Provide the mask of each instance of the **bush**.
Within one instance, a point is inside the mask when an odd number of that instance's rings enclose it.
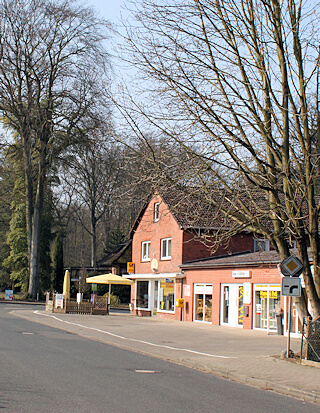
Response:
[[[120,305],[120,301],[119,297],[115,295],[112,292],[110,295],[110,306],[116,307]],[[106,293],[102,296],[108,298],[109,293]]]

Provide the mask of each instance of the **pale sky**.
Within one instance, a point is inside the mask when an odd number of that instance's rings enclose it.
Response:
[[[114,23],[117,23],[120,17],[121,11],[121,6],[125,4],[125,0],[86,0],[88,1],[84,4],[91,5],[97,9],[101,15],[101,16]]]
[[[86,6],[93,6],[101,17],[105,19],[114,25],[118,25],[117,29],[121,32],[122,31],[120,27],[121,23],[121,17],[125,19],[129,16],[129,12],[123,8],[127,4],[127,0],[86,0],[82,2]],[[107,41],[106,46],[107,50],[113,57],[111,61],[114,70],[114,74],[120,75],[124,75],[122,68],[123,63],[116,58],[117,52],[119,51],[116,43],[121,43],[121,37],[111,33],[110,41]],[[135,0],[138,2],[140,0]]]

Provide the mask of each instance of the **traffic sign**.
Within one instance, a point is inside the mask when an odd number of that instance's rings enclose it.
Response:
[[[296,297],[300,297],[301,295],[301,279],[296,277],[292,278],[293,277],[284,277],[282,280],[282,294],[283,296]]]
[[[281,272],[283,275],[291,277],[299,277],[303,271],[303,265],[301,261],[297,258],[294,256],[289,256],[281,262],[280,266]]]

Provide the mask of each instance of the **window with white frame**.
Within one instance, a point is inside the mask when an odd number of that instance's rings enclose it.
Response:
[[[155,222],[159,220],[159,204],[160,206],[159,202],[156,202],[154,205],[154,220]]]
[[[142,255],[141,260],[144,261],[150,261],[150,255],[151,241],[146,241],[142,242]]]
[[[254,252],[269,251],[269,240],[263,239],[255,239],[254,242]]]
[[[161,259],[171,259],[171,238],[165,238],[161,240]]]

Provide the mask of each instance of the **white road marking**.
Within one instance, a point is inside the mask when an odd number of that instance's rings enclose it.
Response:
[[[157,344],[146,341],[135,339],[129,338],[112,333],[107,331],[92,327],[90,327],[80,324],[60,319],[58,317],[48,314],[43,314],[38,312],[38,310],[35,310],[34,313],[40,315],[50,317],[54,319],[63,323],[76,326],[90,330],[95,331],[125,340],[136,342],[156,347],[164,348],[177,351],[181,351],[191,353],[208,357],[216,358],[229,359],[236,358],[238,357],[233,357],[218,355],[211,354],[209,353],[205,353],[189,349],[184,348],[180,348],[169,346]]]
[[[157,373],[155,371],[147,370],[135,370],[136,373],[142,373],[153,374]]]

